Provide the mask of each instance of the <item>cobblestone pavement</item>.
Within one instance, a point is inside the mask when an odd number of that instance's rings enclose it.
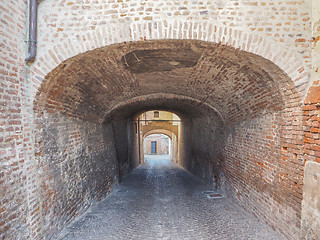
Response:
[[[131,174],[124,178],[122,183],[112,191],[106,199],[90,207],[86,213],[77,219],[63,231],[59,239],[67,240],[110,239],[151,239],[175,239],[202,239],[232,240],[239,239],[247,240],[251,239],[276,240],[284,239],[270,228],[256,219],[230,200],[225,198],[211,199],[204,192],[210,190],[210,187],[204,184],[185,170],[165,159],[159,157],[154,160],[147,160],[145,165],[140,166]]]

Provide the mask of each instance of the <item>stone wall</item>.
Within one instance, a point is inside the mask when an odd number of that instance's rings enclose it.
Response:
[[[139,33],[139,23],[147,24],[150,29],[148,35],[140,35],[137,40],[145,37],[149,39],[158,39],[157,27],[153,22],[167,21],[163,27],[170,27],[171,23],[177,21],[174,25],[174,29],[181,27],[187,31],[193,28],[192,24],[196,24],[203,34],[208,34],[208,30],[203,23],[208,23],[229,28],[234,30],[256,34],[260,36],[269,37],[275,42],[289,48],[298,53],[300,59],[304,59],[310,66],[310,44],[311,0],[293,1],[285,2],[278,0],[262,1],[250,0],[224,1],[219,0],[209,1],[160,1],[118,0],[99,1],[94,0],[82,1],[75,0],[61,1],[45,1],[41,2],[39,10],[40,27],[41,31],[39,36],[40,46],[45,47],[56,45],[56,41],[85,36],[89,38],[92,33],[100,28],[104,28],[108,31],[119,32],[111,38],[125,37],[128,33],[132,36]],[[124,23],[124,29],[110,29],[110,23]],[[126,32],[129,25],[136,25],[136,32]],[[176,33],[172,30],[167,38],[175,38]],[[190,33],[194,38],[198,38],[196,32]],[[175,24],[186,23],[182,27]],[[54,55],[60,55],[57,51]]]

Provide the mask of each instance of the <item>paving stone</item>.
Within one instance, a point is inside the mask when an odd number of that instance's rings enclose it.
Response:
[[[106,199],[90,207],[88,211],[77,219],[63,231],[58,239],[66,240],[109,239],[184,239],[238,239],[247,240],[251,239],[280,240],[284,238],[241,208],[228,198],[209,198],[205,191],[212,191],[209,186],[200,181],[184,169],[164,158],[158,156],[153,159],[146,159],[146,164],[140,166],[128,176],[124,178],[122,183],[112,191]]]

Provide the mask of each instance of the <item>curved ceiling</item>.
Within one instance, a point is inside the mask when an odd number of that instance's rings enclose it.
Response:
[[[146,111],[155,110],[168,111],[173,113],[183,120],[185,116],[191,117],[195,117],[203,115],[207,115],[214,119],[216,123],[223,126],[224,122],[220,114],[216,110],[200,101],[187,97],[178,95],[162,94],[149,94],[151,95],[137,97],[118,105],[106,114],[105,121],[107,121],[118,118],[128,118],[135,115],[137,116]]]
[[[271,62],[257,55],[237,50],[231,47],[206,42],[191,40],[164,40],[162,41],[143,41],[118,44],[97,49],[76,56],[65,61],[48,74],[38,93],[36,104],[55,111],[64,112],[74,117],[90,121],[103,122],[107,113],[114,109],[121,103],[127,103],[134,98],[158,94],[164,96],[152,101],[146,97],[145,101],[136,102],[125,108],[127,113],[134,113],[150,109],[167,110],[180,113],[196,114],[199,105],[210,106],[217,111],[217,119],[222,118],[226,125],[258,116],[259,114],[277,111],[283,107],[285,102],[285,96],[281,91],[294,83],[289,78],[281,69]],[[197,100],[192,103],[178,98],[166,99],[166,94],[185,97]]]

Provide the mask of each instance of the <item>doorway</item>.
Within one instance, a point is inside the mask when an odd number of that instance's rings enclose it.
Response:
[[[157,141],[151,141],[151,154],[156,154],[157,152]]]

